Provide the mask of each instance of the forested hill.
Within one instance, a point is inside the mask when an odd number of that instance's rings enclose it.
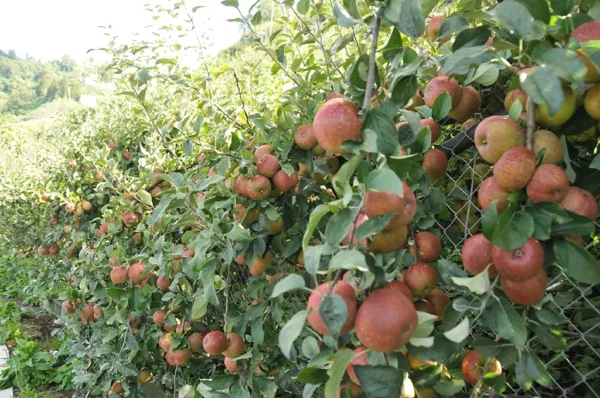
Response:
[[[43,105],[58,100],[67,100],[78,101],[82,94],[97,94],[98,89],[94,85],[86,84],[86,77],[88,84],[91,80],[101,79],[100,67],[89,65],[78,65],[75,60],[66,55],[59,60],[48,62],[43,62],[29,57],[21,58],[12,50],[4,51],[0,49],[0,119],[9,120],[16,118],[10,115],[22,116],[34,111]],[[67,104],[69,101],[58,101],[62,104]]]

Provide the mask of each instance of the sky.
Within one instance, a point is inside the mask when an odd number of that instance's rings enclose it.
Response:
[[[125,43],[132,38],[131,32],[137,32],[140,38],[150,37],[151,31],[147,26],[152,23],[151,13],[145,10],[145,4],[159,4],[170,5],[175,0],[0,0],[0,49],[5,50],[14,49],[19,57],[23,57],[27,54],[43,61],[49,61],[58,59],[67,54],[81,63],[92,55],[95,59],[101,57],[100,53],[86,54],[89,49],[102,47],[107,44],[107,38],[100,26],[112,25],[112,31],[120,36],[120,42]],[[233,44],[239,39],[239,31],[236,24],[225,20],[237,17],[237,11],[233,8],[223,6],[219,0],[187,0],[188,7],[203,5],[194,15],[197,28],[210,32],[208,36],[213,43],[212,52],[216,52]],[[240,8],[245,11],[251,4],[251,0],[239,0]]]

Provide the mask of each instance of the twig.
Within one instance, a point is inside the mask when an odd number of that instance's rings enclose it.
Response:
[[[375,62],[378,39],[381,20],[379,17],[376,17],[375,22],[372,33],[372,37],[369,60],[369,66],[367,82],[365,91],[365,95],[362,108],[363,118],[370,106],[371,98],[374,84],[375,72]]]
[[[224,294],[225,296],[225,303],[224,322],[224,326],[225,332],[227,331],[228,315],[228,307],[229,295],[230,275],[230,271],[232,264],[228,264],[226,284],[227,283]]]
[[[209,87],[208,93],[210,98],[212,99],[212,94],[210,78],[210,71],[206,60],[201,42],[197,32],[193,17],[188,10],[185,0],[182,2],[183,8],[188,18],[197,41],[201,57],[200,57],[205,68],[208,79],[206,80]]]
[[[238,95],[240,99],[242,106],[243,111],[248,125],[250,128],[250,123],[248,113],[247,114],[245,103],[242,96],[242,92],[241,92],[239,80],[236,73],[235,69],[232,69],[236,84]]]
[[[290,7],[291,10],[306,28],[311,36],[313,37],[320,46],[323,53],[325,64],[330,81],[332,80],[330,67],[329,66],[329,61],[326,52],[325,48],[321,39],[322,38],[318,15],[316,19],[319,37],[315,36],[308,25],[300,16],[294,8],[295,7]]]
[[[531,97],[528,97],[526,104],[527,120],[526,140],[525,144],[528,149],[533,150],[533,136],[536,125],[536,109],[535,104]]]
[[[368,75],[367,83],[362,111],[362,117],[364,121],[366,111],[370,108],[370,97],[369,93],[372,91],[374,83],[375,63],[376,52],[380,26],[381,22],[380,18],[376,16],[375,24],[373,28],[372,35]],[[364,206],[364,199],[363,199],[353,223],[352,226],[349,243],[351,244],[354,239],[358,220]],[[326,296],[331,296],[332,293],[341,275],[342,269],[338,269],[333,279]],[[371,155],[369,152],[366,156],[369,163],[371,160]]]
[[[190,90],[200,99],[208,102],[218,110],[222,115],[226,117],[241,129],[247,128],[238,122],[228,113],[216,102],[212,98],[208,98],[204,97],[198,88],[194,86],[190,86],[183,84],[179,82],[175,82],[159,74],[155,75],[151,75],[152,78],[156,78],[170,84],[174,83],[179,85],[185,90],[189,91]],[[117,59],[121,62],[129,66],[133,67],[137,69],[141,69],[143,68],[132,63],[131,61],[118,58]]]
[[[413,241],[413,245],[415,254],[415,263],[418,263],[419,261],[419,248],[415,237],[414,226],[412,222],[409,225],[409,229],[411,240]]]
[[[240,16],[245,23],[248,28],[257,39],[258,42],[263,49],[270,57],[280,68],[288,78],[290,78],[299,88],[301,85],[284,67],[273,55],[265,46],[262,41],[258,37],[256,33],[251,25],[243,14],[239,8],[236,8]]]
[[[476,398],[478,394],[478,392],[481,388],[483,384],[484,377],[487,373],[492,362],[494,358],[493,357],[489,357],[486,361],[480,377],[479,378],[475,386],[474,386],[469,398]]]
[[[171,155],[175,159],[177,159],[177,155],[171,150],[169,146],[164,135],[156,124],[145,103],[139,95],[134,86],[131,83],[130,86],[138,101],[142,107],[150,122],[160,137],[162,142],[166,149]]]

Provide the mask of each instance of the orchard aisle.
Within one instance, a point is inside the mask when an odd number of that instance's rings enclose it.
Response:
[[[9,357],[9,353],[8,349],[5,345],[1,345],[0,348],[0,372],[4,370],[6,368],[6,364],[7,360]],[[9,398],[13,397],[13,392],[12,388],[7,388],[9,389],[0,390],[0,398]]]

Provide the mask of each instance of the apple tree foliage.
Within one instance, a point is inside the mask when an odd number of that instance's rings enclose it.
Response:
[[[600,18],[599,1],[366,0],[261,2],[242,12],[236,0],[222,0],[222,6],[237,10],[247,46],[231,50],[231,61],[218,64],[204,55],[201,38],[186,50],[199,56],[193,68],[176,56],[184,49],[173,37],[196,35],[193,16],[203,9],[181,1],[152,11],[159,20],[184,16],[184,25],[163,24],[164,38],[118,46],[115,38],[102,50],[110,54],[119,95],[70,132],[73,149],[61,172],[54,175],[36,196],[37,207],[56,218],[37,239],[44,262],[62,262],[66,287],[59,298],[76,307],[73,315],[64,308],[58,321],[72,338],[71,351],[78,391],[95,395],[141,396],[140,370],[152,371],[152,382],[178,397],[339,396],[340,386],[349,386],[346,368],[355,353],[340,348],[361,346],[354,330],[337,337],[349,314],[344,301],[326,296],[319,313],[333,337],[316,333],[307,323],[307,297],[317,285],[344,277],[356,285],[359,302],[416,262],[411,246],[418,231],[431,231],[442,240],[441,256],[433,261],[440,288],[452,299],[439,317],[419,310],[417,328],[406,346],[394,353],[368,352],[366,365],[355,369],[365,397],[479,395],[491,390],[502,393],[574,384],[576,376],[554,371],[545,364],[568,349],[564,332],[575,313],[562,309],[575,299],[599,303],[589,287],[600,283],[594,220],[565,210],[555,203],[528,201],[523,192],[512,193],[509,207],[501,213],[493,204],[483,213],[477,206],[475,191],[485,173],[475,176],[476,150],[444,143],[471,139],[448,114],[454,106],[448,94],[440,95],[432,105],[409,106],[432,78],[445,74],[479,91],[482,101],[475,120],[504,113],[517,120],[525,108],[503,109],[504,93],[521,87],[535,104],[546,106],[552,116],[562,109],[565,85],[581,97],[588,88],[583,78],[588,67],[577,51],[585,53],[590,64],[600,65],[600,41],[568,40],[576,27]],[[504,294],[498,278],[487,274],[468,275],[462,266],[460,244],[478,232],[502,249],[516,250],[533,236],[543,244],[545,270],[551,283],[541,301],[529,306],[515,305]],[[311,123],[328,94],[339,91],[355,103],[362,121],[361,140],[344,142],[345,153],[337,156],[299,148],[293,140],[298,126]],[[561,136],[564,167],[571,183],[598,195],[597,124],[580,103],[569,121],[551,131]],[[383,231],[393,215],[385,214],[357,226],[367,190],[401,192],[405,182],[416,195],[416,213],[409,228],[408,245],[390,253],[376,253],[365,243]],[[201,348],[182,366],[168,366],[158,340],[171,329],[171,350],[189,350],[188,335],[218,330],[243,336],[245,350],[235,358],[241,372],[226,371],[223,355],[209,356]],[[239,193],[240,176],[257,176],[256,149],[269,144],[286,177],[301,170],[299,182],[287,192],[275,191],[257,201]],[[460,363],[469,349],[501,362],[503,373],[482,374],[475,385],[465,382]],[[446,177],[432,179],[423,166],[425,154],[434,146],[451,158]],[[113,283],[110,278],[114,266],[143,263],[141,282]],[[432,118],[442,126],[441,139],[434,141],[431,128],[421,128],[420,120]],[[165,311],[164,326],[156,325],[152,316],[160,309]],[[435,35],[429,32],[433,18],[443,18]],[[583,247],[564,238],[583,235]],[[586,291],[586,298],[572,295],[573,286]],[[523,128],[531,135],[532,121],[522,120]],[[85,315],[86,304],[96,308],[94,315]],[[591,132],[591,140],[579,139],[583,131]],[[167,281],[166,289],[157,288],[158,280]],[[396,122],[408,122],[397,131]]]

